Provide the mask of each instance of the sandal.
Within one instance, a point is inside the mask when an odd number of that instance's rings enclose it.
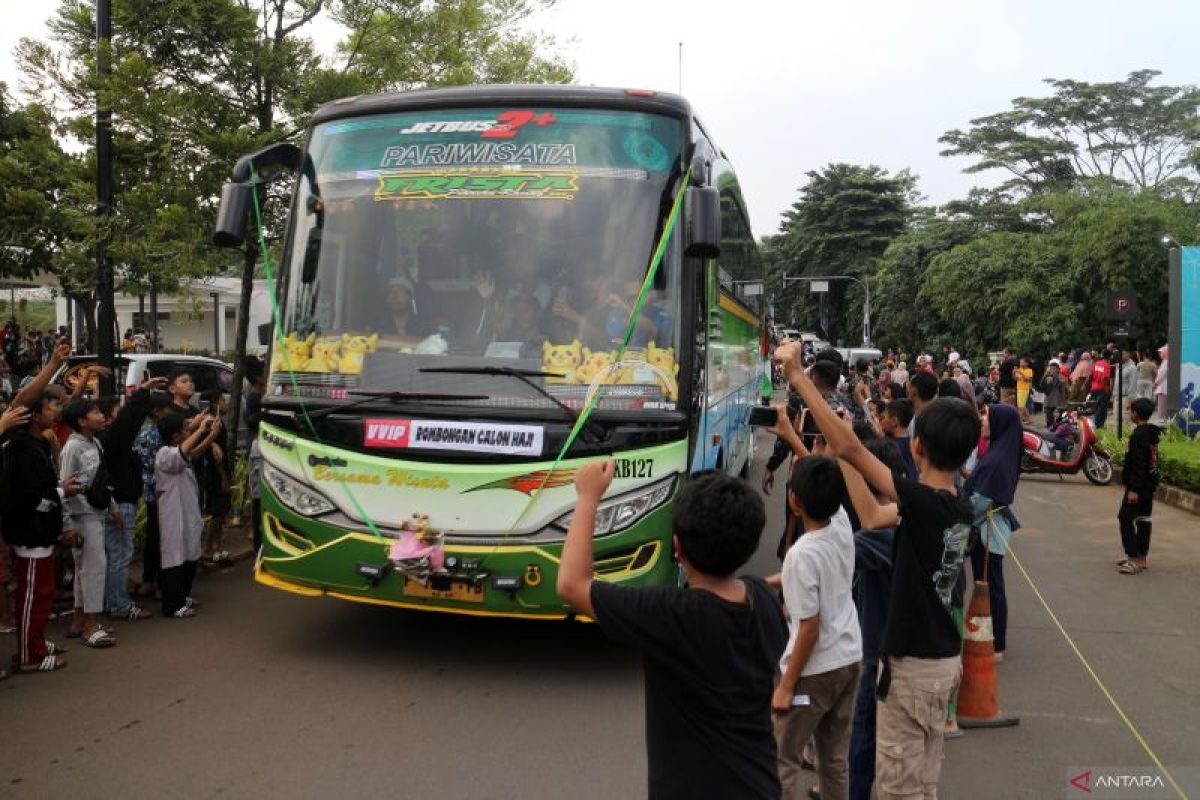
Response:
[[[146,619],[152,617],[153,613],[148,609],[143,608],[135,604],[131,604],[125,612],[109,615],[114,618],[123,618],[131,622]]]
[[[190,618],[196,615],[195,609],[191,606],[185,605],[171,615],[176,618]]]
[[[68,650],[46,639],[45,644],[47,651],[50,655],[65,654]]]
[[[1141,566],[1131,561],[1127,561],[1119,567],[1118,571],[1122,574],[1131,575],[1136,575],[1145,569]]]
[[[189,608],[195,609],[199,608],[201,604],[192,597],[188,596],[185,600],[185,606]]]
[[[49,654],[40,661],[29,664],[22,664],[16,667],[16,671],[20,673],[49,672],[67,667],[67,663],[61,655]]]
[[[116,643],[116,639],[112,636],[110,632],[98,626],[91,634],[86,637],[81,637],[82,643],[86,646],[99,649],[113,647]]]

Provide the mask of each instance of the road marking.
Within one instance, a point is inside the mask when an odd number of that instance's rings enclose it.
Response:
[[[1057,628],[1105,697],[1156,766],[1163,774],[1182,800],[1188,800],[1188,797],[1170,772],[1165,766],[1101,680],[1054,613],[1017,556],[1010,542],[1009,552],[1030,587]]]

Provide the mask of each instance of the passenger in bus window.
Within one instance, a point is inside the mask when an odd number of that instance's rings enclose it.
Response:
[[[386,339],[399,339],[409,341],[420,339],[427,333],[425,326],[418,315],[414,301],[414,288],[412,283],[407,277],[397,276],[389,280],[387,298],[387,318],[384,324],[380,326],[382,336]]]
[[[529,295],[518,295],[508,301],[501,330],[497,336],[497,341],[522,342],[522,356],[529,350],[530,355],[538,355],[543,342],[546,338],[541,324],[542,311],[541,306],[536,297]]]

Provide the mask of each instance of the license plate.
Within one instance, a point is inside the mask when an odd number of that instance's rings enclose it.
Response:
[[[484,603],[484,588],[482,583],[475,585],[467,581],[451,581],[449,589],[435,589],[431,585],[427,586],[410,579],[406,579],[402,590],[405,596],[439,600],[449,600],[461,602]]]

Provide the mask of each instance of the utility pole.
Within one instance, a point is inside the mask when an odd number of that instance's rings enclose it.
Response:
[[[98,83],[96,103],[96,144],[97,238],[96,245],[97,349],[98,363],[112,370],[115,364],[115,322],[113,265],[108,251],[113,195],[111,113],[106,93],[111,72],[110,53],[111,31],[111,0],[96,0],[96,30]],[[111,395],[114,389],[112,373],[101,379],[100,389],[102,394]]]
[[[828,291],[827,282],[836,280],[843,281],[852,281],[863,287],[864,291],[862,340],[862,346],[867,347],[872,346],[872,339],[870,319],[871,311],[871,297],[869,283],[865,278],[843,275],[804,277],[793,277],[784,275],[782,279],[785,289],[789,282],[803,281],[808,283],[827,284],[820,288],[814,287],[812,291],[824,293]]]

